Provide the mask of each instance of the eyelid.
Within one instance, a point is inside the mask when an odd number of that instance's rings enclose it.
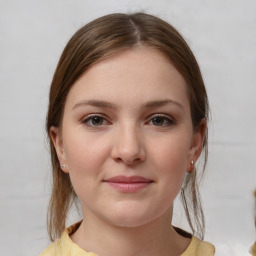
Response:
[[[87,114],[81,118],[82,121],[93,117],[101,117],[105,119],[109,119],[105,114],[101,113],[90,113],[92,114]]]
[[[151,116],[147,119],[150,120],[154,118],[157,117],[165,118],[175,123],[176,121],[173,117],[168,114],[162,113],[158,113],[154,114],[150,115]]]

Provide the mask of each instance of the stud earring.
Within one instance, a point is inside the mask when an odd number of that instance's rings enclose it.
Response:
[[[191,166],[190,170],[187,172],[191,172],[194,168],[194,161],[192,159],[190,162]]]
[[[61,164],[60,167],[62,168],[66,168],[66,164]]]

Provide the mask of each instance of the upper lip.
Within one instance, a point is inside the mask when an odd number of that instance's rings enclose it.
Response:
[[[115,176],[108,179],[103,180],[106,182],[121,183],[148,183],[153,181],[149,179],[141,176]]]

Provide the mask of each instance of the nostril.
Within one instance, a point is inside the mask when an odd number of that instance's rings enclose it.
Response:
[[[117,162],[122,162],[122,159],[119,157],[113,159]]]
[[[145,157],[145,150],[144,143],[139,138],[137,133],[129,131],[125,132],[124,133],[124,129],[120,130],[122,131],[116,139],[111,150],[111,157],[117,162],[122,162],[126,164],[127,165],[132,165],[144,161]]]
[[[123,157],[118,157],[114,158],[114,161],[118,163],[124,163],[126,165],[130,166],[135,165],[144,161],[145,159],[146,158],[135,157],[131,158]]]

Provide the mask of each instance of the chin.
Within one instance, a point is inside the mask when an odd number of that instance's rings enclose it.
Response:
[[[110,220],[112,225],[120,227],[129,228],[134,228],[145,225],[146,224],[151,221],[147,219],[146,220],[145,216],[121,216],[118,218],[113,218]]]
[[[140,207],[134,205],[124,206],[120,207],[116,207],[109,212],[108,216],[105,215],[105,218],[113,225],[120,227],[134,228],[137,227],[142,226],[155,220],[159,218],[162,214],[159,210],[155,211],[152,209]]]

